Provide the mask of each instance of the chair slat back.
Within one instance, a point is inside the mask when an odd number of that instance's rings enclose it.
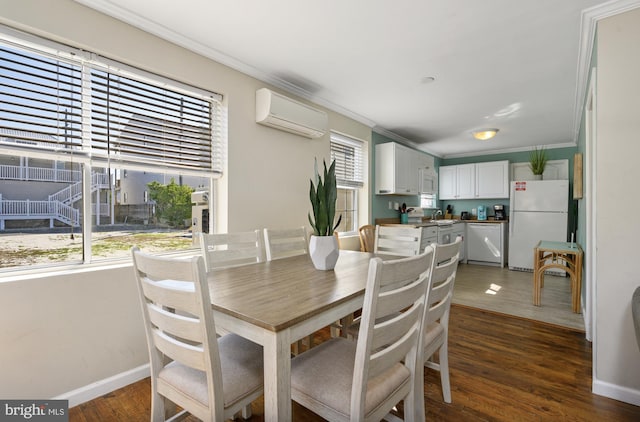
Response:
[[[374,252],[375,242],[375,232],[376,226],[368,224],[360,227],[359,232],[360,244],[360,248],[361,252]]]
[[[308,244],[307,233],[305,227],[288,229],[264,229],[264,235],[267,261],[298,255],[308,254]]]
[[[359,421],[364,413],[364,403],[368,386],[376,382],[382,382],[388,371],[396,371],[400,364],[411,374],[407,383],[401,387],[406,393],[411,389],[416,372],[417,349],[422,327],[426,297],[433,258],[433,248],[428,246],[423,254],[384,262],[379,258],[373,258],[370,263],[356,353],[351,402],[351,416]]]
[[[217,268],[230,267],[249,264],[259,262],[263,262],[265,258],[264,241],[261,230],[254,231],[213,234],[201,233],[200,243],[207,271],[210,271]]]
[[[431,282],[428,294],[427,306],[426,327],[437,321],[448,323],[448,312],[449,312],[457,269],[462,238],[458,237],[455,242],[445,245],[435,244],[434,261],[434,266],[432,270]]]
[[[411,256],[418,255],[420,251],[422,228],[390,226],[383,226],[377,225],[376,229],[374,249],[375,253],[388,255]]]
[[[208,379],[209,395],[212,405],[222,406],[222,393],[221,366],[213,316],[210,305],[210,296],[203,258],[198,256],[187,260],[182,260],[153,256],[141,252],[138,248],[134,247],[132,251],[134,267],[150,354],[152,377],[156,378],[167,362],[165,356],[193,368],[206,372]],[[215,391],[221,392],[216,396]]]

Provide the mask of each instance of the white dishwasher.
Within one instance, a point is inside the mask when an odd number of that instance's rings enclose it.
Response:
[[[467,261],[482,264],[504,266],[505,262],[504,252],[505,248],[503,240],[503,225],[494,223],[467,223],[466,249]]]

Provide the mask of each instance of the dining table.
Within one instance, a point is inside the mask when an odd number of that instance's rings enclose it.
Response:
[[[212,307],[216,326],[239,335],[263,346],[264,362],[264,405],[265,421],[282,422],[292,419],[291,392],[291,344],[298,340],[343,318],[362,308],[370,260],[374,255],[370,253],[342,250],[334,270],[316,270],[308,254],[247,265],[213,270],[208,275]]]

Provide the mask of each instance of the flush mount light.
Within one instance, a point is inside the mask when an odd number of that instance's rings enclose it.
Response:
[[[499,130],[500,129],[493,128],[489,128],[491,129],[483,129],[476,131],[473,132],[474,139],[475,138],[479,140],[488,140],[492,138],[496,135]]]

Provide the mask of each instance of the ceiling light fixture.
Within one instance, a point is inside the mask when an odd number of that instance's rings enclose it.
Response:
[[[479,140],[488,140],[492,138],[496,135],[499,130],[500,129],[493,128],[489,128],[491,129],[483,129],[476,131],[473,132],[474,139],[475,138]]]

